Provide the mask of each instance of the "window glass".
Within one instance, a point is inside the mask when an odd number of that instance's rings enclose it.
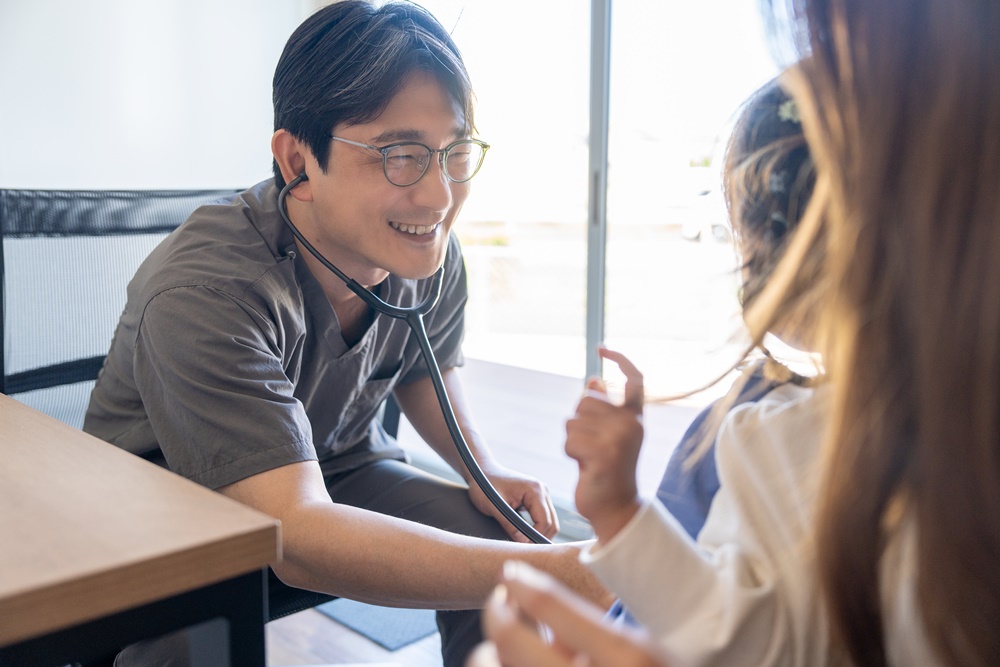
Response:
[[[776,73],[755,4],[736,0],[706,0],[696,3],[651,3],[640,0],[615,0],[612,9],[607,268],[605,328],[607,343],[625,351],[641,365],[652,393],[667,394],[698,387],[732,364],[743,344],[731,338],[741,330],[737,297],[736,259],[720,189],[721,157],[733,113],[746,96]],[[428,0],[422,3],[450,29],[463,52],[477,93],[477,124],[482,138],[492,144],[456,230],[466,252],[471,290],[465,350],[469,357],[577,377],[585,372],[590,4],[572,0],[485,2],[462,0]]]
[[[453,34],[465,58],[476,92],[479,136],[492,145],[456,228],[466,253],[470,290],[464,351],[469,359],[495,363],[469,364],[464,375],[479,425],[506,466],[539,475],[562,505],[571,504],[577,468],[563,453],[564,420],[577,400],[586,366],[586,303],[590,78],[590,2],[579,0],[421,0]],[[729,337],[739,329],[734,256],[719,187],[719,162],[731,115],[745,97],[774,74],[754,4],[739,0],[703,0],[691,3],[614,0],[612,11],[606,305],[606,342],[632,356],[644,371],[649,392],[660,395],[694,389],[726,369],[738,355]],[[646,410],[647,438],[637,480],[643,494],[655,490],[670,451],[699,406],[715,395],[708,391],[682,404]],[[404,433],[403,445],[426,465],[428,448]]]
[[[644,372],[648,392],[664,395],[696,389],[723,371],[737,358],[746,341],[731,338],[742,331],[737,295],[737,265],[721,191],[721,162],[732,116],[743,99],[777,72],[769,55],[755,4],[736,0],[704,0],[692,3],[652,3],[639,0],[615,0],[612,9],[606,320],[605,327],[607,343],[628,353]],[[729,384],[724,383],[695,400],[703,402]]]
[[[468,357],[577,377],[584,375],[585,327],[587,183],[589,112],[589,4],[574,0],[507,0],[503,3],[460,0],[428,0],[422,3],[452,32],[469,68],[477,98],[476,120],[480,137],[492,145],[456,227],[467,259],[470,290],[464,351]]]

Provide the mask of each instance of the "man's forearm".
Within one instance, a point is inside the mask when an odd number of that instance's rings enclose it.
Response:
[[[524,560],[550,573],[592,600],[601,598],[603,592],[593,575],[578,562],[576,545],[541,546],[465,537],[406,521],[343,505],[318,504],[300,510],[299,517],[282,525],[285,560],[274,569],[290,585],[333,594],[379,605],[416,608],[461,609],[481,607],[499,578],[503,562],[512,559]]]

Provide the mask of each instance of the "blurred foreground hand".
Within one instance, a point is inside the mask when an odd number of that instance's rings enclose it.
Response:
[[[484,631],[488,641],[479,646],[470,656],[466,667],[671,667],[671,663],[645,634],[633,628],[614,626],[605,621],[603,611],[576,595],[551,577],[524,563],[511,561],[505,564],[502,580],[487,605],[484,615]]]

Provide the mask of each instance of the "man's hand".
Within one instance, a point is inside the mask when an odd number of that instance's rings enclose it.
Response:
[[[466,402],[457,368],[448,368],[441,373],[457,422],[471,452],[486,476],[502,498],[515,510],[527,510],[536,531],[549,538],[557,534],[559,526],[554,507],[547,489],[536,479],[510,470],[495,462],[484,438],[475,424]],[[497,510],[469,473],[456,448],[440,409],[432,381],[427,377],[395,388],[395,395],[404,414],[417,432],[443,460],[462,476],[469,488],[470,500],[479,511],[496,519],[514,541],[525,543],[531,542]]]
[[[642,422],[644,395],[643,376],[625,356],[602,347],[599,351],[601,356],[618,364],[626,378],[625,396],[622,405],[617,405],[609,399],[602,381],[592,378],[588,383],[588,392],[579,403],[575,415],[566,422],[567,438],[565,448],[567,455],[579,462],[579,477],[575,497],[577,510],[589,520],[600,542],[609,541],[634,515],[640,507],[636,482],[636,467],[644,433]]]
[[[529,513],[534,528],[540,533],[550,539],[558,533],[559,525],[556,511],[546,486],[534,478],[521,474],[494,463],[483,464],[483,472],[499,494],[515,511],[524,510]],[[471,501],[479,511],[496,519],[508,534],[512,540],[525,543],[530,542],[493,504],[473,479],[469,484]]]

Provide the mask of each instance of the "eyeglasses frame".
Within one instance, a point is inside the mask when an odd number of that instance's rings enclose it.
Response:
[[[413,145],[425,148],[429,153],[432,160],[435,153],[440,154],[438,160],[444,174],[449,181],[455,183],[465,183],[469,181],[477,174],[483,163],[486,153],[491,148],[489,144],[478,139],[458,139],[442,149],[434,149],[422,143],[414,141],[397,142],[380,147],[335,136],[330,132],[330,139],[351,145],[376,151],[382,155],[383,173],[388,182],[397,187],[408,187],[420,181],[429,169],[430,161],[420,175],[413,182],[402,185],[393,182],[389,177],[387,171],[387,158],[390,151],[401,146]],[[449,151],[460,144],[473,143],[479,145],[483,152],[478,165],[468,178],[460,180],[452,178],[445,166],[445,162]]]

